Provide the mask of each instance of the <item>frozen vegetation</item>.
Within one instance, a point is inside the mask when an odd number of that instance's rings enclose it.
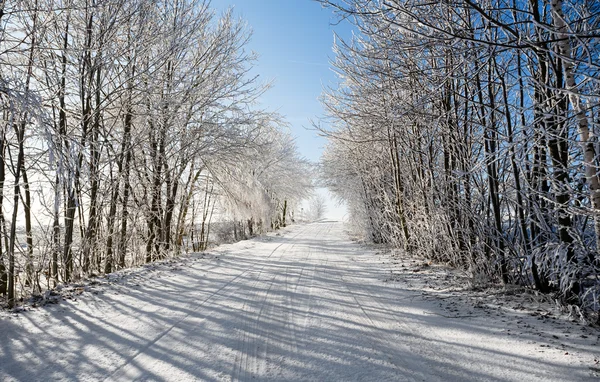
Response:
[[[301,157],[284,116],[264,108],[259,101],[270,86],[255,77],[256,54],[248,49],[251,29],[231,11],[215,12],[209,0],[0,0],[0,381],[67,380],[294,380],[545,381],[590,380],[600,377],[597,326],[600,322],[600,63],[600,2],[572,0],[461,0],[425,3],[414,0],[316,0],[356,31],[348,41],[336,36],[331,66],[340,78],[321,95],[326,114],[313,123],[329,141],[318,166]],[[348,208],[348,225],[325,221],[326,200],[313,192],[316,186],[329,188]]]
[[[509,1],[502,0],[433,2],[404,1],[319,0],[354,25],[357,31],[349,42],[337,38],[333,65],[340,78],[339,86],[327,89],[322,99],[329,113],[319,126],[330,139],[322,159],[325,184],[347,203],[354,219],[369,240],[398,247],[432,260],[466,269],[482,280],[525,286],[551,295],[592,322],[600,320],[600,172],[598,157],[600,67],[599,52],[600,3],[573,0]]]
[[[238,240],[278,228],[293,220],[297,205],[311,191],[312,166],[299,155],[283,117],[263,109],[256,100],[270,87],[249,74],[257,57],[245,48],[251,32],[244,22],[233,17],[231,10],[218,15],[207,1],[175,1],[157,2],[144,0],[72,1],[38,0],[0,3],[0,214],[0,295],[5,296],[3,304],[13,308],[24,298],[40,296],[57,285],[207,248],[219,239]]]

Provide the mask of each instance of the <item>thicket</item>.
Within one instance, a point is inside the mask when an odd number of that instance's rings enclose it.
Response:
[[[322,99],[328,111],[326,134],[330,141],[323,159],[323,171],[326,184],[349,205],[354,221],[371,241],[395,245],[434,260],[469,269],[475,275],[495,282],[514,283],[557,294],[561,301],[589,313],[600,311],[600,256],[598,252],[600,233],[600,184],[599,180],[600,86],[600,2],[567,0],[487,0],[481,1],[461,0],[424,2],[409,0],[321,1],[355,26],[357,32],[350,41],[337,39],[334,65],[341,80],[341,86],[327,90]]]
[[[294,208],[310,187],[310,167],[298,154],[284,122],[278,115],[261,109],[256,99],[268,89],[251,72],[256,57],[245,48],[251,34],[243,21],[234,19],[230,10],[218,15],[206,0],[25,0],[21,1],[0,1],[0,293],[7,296],[8,305],[13,307],[17,299],[69,281],[159,259],[189,250],[206,249],[212,220],[232,220],[236,239],[287,224]]]

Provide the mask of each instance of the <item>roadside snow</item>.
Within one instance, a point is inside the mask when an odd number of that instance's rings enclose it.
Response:
[[[479,380],[504,381],[574,381],[595,380],[600,374],[599,331],[548,315],[546,306],[534,310],[537,299],[510,299],[502,289],[465,292],[458,274],[408,258],[390,256],[349,241],[341,223],[325,222],[288,228],[283,235],[272,235],[221,247],[209,254],[200,254],[119,273],[89,283],[66,286],[62,292],[68,300],[19,313],[0,312],[0,381],[74,380],[95,381],[165,380],[172,381],[215,380],[320,381],[448,381]]]

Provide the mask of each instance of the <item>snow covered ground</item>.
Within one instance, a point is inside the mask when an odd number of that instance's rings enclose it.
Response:
[[[59,380],[98,381],[166,380],[171,381],[453,381],[476,380],[503,381],[571,381],[594,380],[600,375],[598,331],[517,306],[504,307],[499,296],[468,297],[452,287],[450,272],[406,258],[395,258],[349,241],[341,223],[323,222],[292,227],[279,234],[220,247],[211,253],[189,256],[180,260],[151,265],[63,289],[64,302],[15,314],[5,312],[0,314],[0,381],[36,381]]]

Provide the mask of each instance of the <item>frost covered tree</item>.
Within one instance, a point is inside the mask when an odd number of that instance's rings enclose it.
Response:
[[[348,205],[364,234],[375,241],[394,244],[437,260],[449,262],[505,283],[517,283],[560,294],[564,302],[590,308],[599,302],[598,265],[598,154],[597,139],[599,67],[596,58],[599,46],[600,5],[581,1],[537,1],[521,2],[497,0],[421,4],[410,0],[374,1],[320,1],[354,24],[357,32],[350,42],[337,38],[335,66],[342,84],[325,92],[323,100],[328,112],[330,142],[323,159],[325,181]]]
[[[316,221],[322,219],[327,211],[327,207],[325,197],[320,194],[315,194],[310,198],[309,202],[308,211],[308,215],[311,220]]]
[[[245,47],[251,35],[244,21],[235,19],[230,10],[218,15],[205,0],[155,2],[144,0],[32,0],[0,3],[0,97],[2,109],[0,140],[0,291],[7,294],[10,305],[18,295],[23,296],[57,284],[171,256],[185,250],[205,249],[210,235],[210,223],[215,210],[228,210],[240,220],[251,221],[250,234],[285,224],[289,212],[311,187],[311,167],[299,156],[280,116],[261,109],[257,99],[270,87],[249,74],[257,57]],[[187,238],[195,234],[201,244],[190,247]]]

